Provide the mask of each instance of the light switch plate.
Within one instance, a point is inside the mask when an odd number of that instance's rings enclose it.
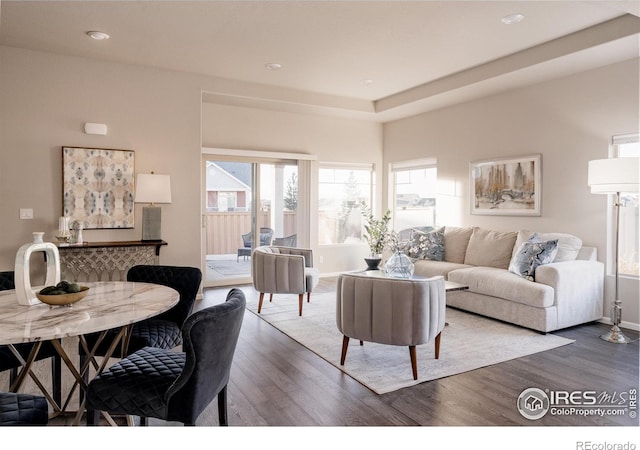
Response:
[[[21,207],[20,212],[20,219],[33,219],[33,209],[29,208],[26,208],[22,209]]]

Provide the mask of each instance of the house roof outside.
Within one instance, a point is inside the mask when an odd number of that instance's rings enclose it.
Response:
[[[233,192],[244,191],[251,192],[250,181],[250,173],[251,165],[247,163],[228,163],[207,161],[207,170],[206,185],[207,191],[218,191]],[[245,183],[246,175],[246,170],[235,166],[248,166],[249,172],[249,183]]]

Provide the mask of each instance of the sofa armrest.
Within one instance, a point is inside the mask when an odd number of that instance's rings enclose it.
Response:
[[[597,261],[574,260],[538,266],[535,273],[535,281],[554,288],[554,303],[557,309],[558,317],[558,328],[600,319],[603,314],[604,268],[604,264]]]

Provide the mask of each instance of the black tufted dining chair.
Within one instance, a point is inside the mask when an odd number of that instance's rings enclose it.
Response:
[[[48,405],[45,397],[34,395],[19,393],[0,392],[0,426],[48,425]]]
[[[225,302],[195,312],[186,320],[182,328],[183,340],[183,352],[150,347],[146,347],[133,353],[107,369],[90,382],[87,391],[87,425],[97,425],[100,411],[117,414],[136,415],[141,417],[141,424],[146,425],[146,418],[152,417],[168,421],[175,421],[194,426],[198,417],[217,395],[218,403],[219,425],[227,426],[227,386],[234,354],[243,319],[246,302],[243,291],[234,288],[229,291]]]
[[[52,396],[56,403],[60,404],[61,400],[61,359],[51,342],[48,341],[43,343],[35,360],[43,360],[51,357]],[[18,370],[22,365],[20,361],[16,358],[7,345],[0,345],[0,372],[10,369],[10,384],[12,384],[17,376]],[[15,277],[14,271],[4,271],[0,273],[0,291],[5,290],[11,290],[15,289]],[[26,360],[34,345],[33,343],[22,343],[13,345],[24,360]]]
[[[181,326],[192,311],[202,278],[201,269],[190,267],[154,265],[138,265],[130,268],[127,273],[127,281],[153,283],[170,287],[178,291],[180,297],[178,303],[169,310],[157,316],[134,324],[130,335],[126,354],[123,356],[119,345],[111,356],[115,358],[120,358],[145,347],[155,347],[165,349],[172,349],[182,344]],[[94,356],[105,356],[118,330],[111,330],[109,335],[99,344]],[[90,350],[94,346],[100,333],[85,335]],[[87,356],[82,346],[79,346],[80,366],[84,367]],[[88,381],[89,375],[87,370],[84,374],[85,381]]]

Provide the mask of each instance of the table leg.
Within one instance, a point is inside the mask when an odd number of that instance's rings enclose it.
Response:
[[[42,345],[42,342],[36,342],[25,360],[12,344],[8,344],[9,349],[17,360],[18,360],[22,367],[13,383],[10,385],[10,392],[18,392],[25,380],[27,375],[29,375],[35,383],[47,400],[52,406],[56,414],[61,412],[60,406],[49,393],[42,383],[33,372],[31,368],[36,359]]]

